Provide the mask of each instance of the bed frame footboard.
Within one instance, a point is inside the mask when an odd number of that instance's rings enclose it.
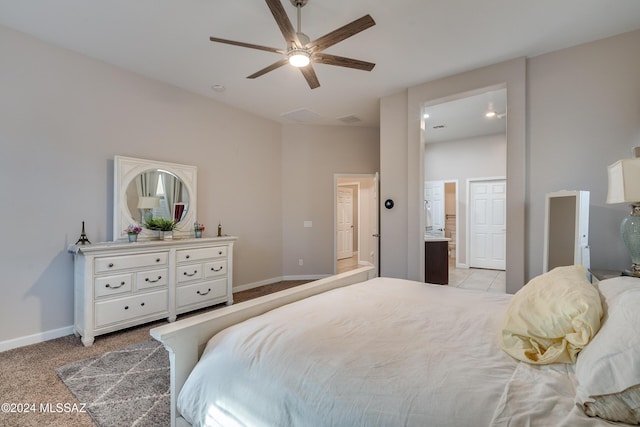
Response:
[[[368,280],[376,276],[376,269],[372,267],[363,267],[349,272],[339,274],[247,301],[181,320],[177,322],[154,328],[150,331],[152,337],[162,343],[169,353],[170,367],[171,415],[171,426],[186,426],[190,425],[178,414],[176,403],[178,395],[191,371],[195,366],[209,339],[217,333],[228,327],[276,308],[323,292]]]

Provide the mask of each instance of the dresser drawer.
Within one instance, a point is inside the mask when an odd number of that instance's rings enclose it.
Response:
[[[176,291],[177,307],[180,308],[194,304],[203,303],[226,296],[227,292],[227,279],[224,278],[211,281],[179,287]]]
[[[136,275],[136,289],[139,290],[162,286],[167,286],[169,282],[168,278],[169,276],[168,269],[164,269],[152,270],[137,272]]]
[[[203,264],[192,264],[188,265],[177,267],[177,280],[178,284],[192,281],[201,279],[204,277],[203,272]]]
[[[201,248],[181,250],[177,251],[177,262],[179,263],[193,261],[197,261],[211,258],[226,257],[227,255],[227,246],[222,246],[220,247]]]
[[[219,261],[215,261],[209,262],[204,264],[204,272],[205,278],[209,278],[219,276],[225,275],[227,272],[227,260],[221,260]]]
[[[95,303],[95,326],[96,328],[137,318],[165,312],[168,312],[168,290],[163,290],[130,297],[98,302]]]
[[[134,268],[167,265],[168,257],[168,252],[159,252],[153,253],[132,255],[95,258],[95,271],[97,274],[107,272]]]
[[[131,291],[132,287],[132,274],[123,274],[119,275],[100,277],[96,278],[94,282],[95,290],[95,297],[102,297],[111,295],[115,295]]]

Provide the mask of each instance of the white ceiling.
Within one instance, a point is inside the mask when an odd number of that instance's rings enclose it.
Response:
[[[423,136],[426,143],[435,143],[503,133],[506,133],[506,118],[507,110],[506,106],[507,94],[507,89],[500,89],[437,104],[426,106],[422,112],[429,117],[423,117],[424,129]],[[487,117],[486,113],[490,111],[497,113],[494,117]]]
[[[294,123],[284,113],[302,110],[302,117],[315,117],[314,124],[343,125],[337,118],[354,115],[362,120],[354,126],[377,126],[379,122],[379,98],[417,84],[460,72],[522,56],[532,56],[640,28],[640,1],[636,0],[356,0],[312,0],[302,9],[302,29],[312,40],[369,13],[378,24],[327,49],[326,53],[350,57],[376,63],[374,70],[369,72],[319,64],[314,67],[322,86],[312,91],[298,70],[285,66],[254,80],[244,78],[276,61],[278,54],[209,42],[212,36],[284,49],[283,38],[264,0],[0,0],[0,24],[32,35],[46,41],[283,123]],[[289,0],[282,1],[295,27],[296,12]],[[226,91],[217,93],[210,88],[216,84],[225,85]]]

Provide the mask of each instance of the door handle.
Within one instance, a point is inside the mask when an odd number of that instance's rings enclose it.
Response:
[[[372,237],[374,237],[379,238],[380,236],[380,234],[373,234]]]

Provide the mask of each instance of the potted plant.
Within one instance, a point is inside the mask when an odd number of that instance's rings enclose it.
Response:
[[[164,240],[165,234],[166,232],[170,232],[174,230],[176,226],[176,222],[170,219],[164,218],[151,218],[145,222],[144,226],[150,230],[154,230],[159,232],[159,236],[160,240]]]
[[[197,223],[194,223],[194,233],[196,238],[200,238],[202,237],[202,233],[205,229],[205,227],[203,224],[199,223],[195,222]]]
[[[127,233],[129,242],[136,242],[137,240],[138,235],[142,230],[141,226],[135,225],[129,225],[124,231]]]

